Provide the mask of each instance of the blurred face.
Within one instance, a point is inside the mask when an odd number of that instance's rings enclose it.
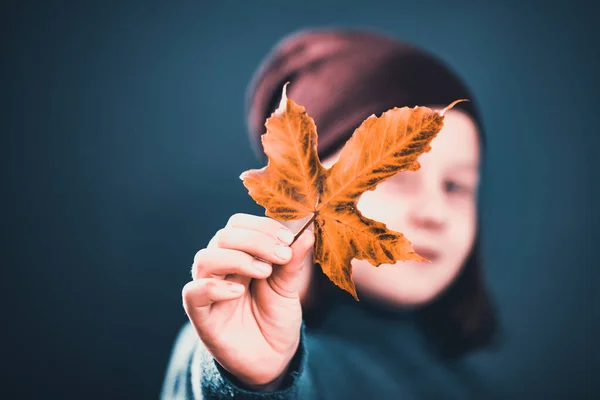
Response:
[[[418,171],[401,172],[378,185],[375,190],[364,193],[359,200],[358,209],[367,217],[385,223],[389,229],[403,233],[412,244],[417,253],[429,259],[432,263],[400,262],[393,264],[383,264],[375,269],[367,260],[352,260],[353,276],[359,296],[366,295],[395,305],[416,306],[428,303],[447,288],[457,276],[473,245],[476,232],[476,195],[478,182],[479,146],[476,125],[466,113],[458,110],[450,110],[446,115],[443,129],[431,143],[431,151],[418,157],[421,167]],[[333,165],[339,156],[339,152],[322,161],[327,168]]]

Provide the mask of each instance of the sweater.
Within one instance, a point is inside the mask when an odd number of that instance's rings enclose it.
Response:
[[[178,335],[169,363],[161,394],[162,400],[181,399],[209,400],[234,399],[263,400],[320,399],[326,400],[345,399],[490,399],[491,395],[473,370],[464,359],[443,360],[430,351],[417,325],[413,312],[387,309],[362,300],[358,303],[348,296],[327,309],[327,314],[318,325],[308,328],[303,323],[299,346],[280,388],[273,392],[258,392],[246,389],[214,360],[202,344],[191,325],[187,322]]]

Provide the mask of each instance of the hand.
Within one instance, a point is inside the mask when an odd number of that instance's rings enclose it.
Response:
[[[244,383],[252,387],[269,387],[285,374],[288,366],[298,347],[302,320],[302,313],[299,295],[303,260],[314,244],[314,232],[307,230],[290,246],[295,234],[274,219],[244,214],[236,214],[231,217],[225,227],[216,233],[207,246],[196,254],[192,270],[193,280],[184,286],[182,293],[184,308],[197,333],[209,352],[221,366]]]

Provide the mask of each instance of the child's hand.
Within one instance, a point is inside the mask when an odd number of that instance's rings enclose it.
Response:
[[[273,219],[244,214],[237,214],[231,217],[226,227],[217,232],[206,247],[196,254],[192,270],[193,279],[182,290],[184,309],[203,343],[219,364],[247,385],[257,388],[270,389],[277,386],[279,378],[283,377],[299,343],[302,314],[299,296],[300,276],[304,258],[313,245],[314,233],[306,230],[292,246],[288,246],[295,234]]]

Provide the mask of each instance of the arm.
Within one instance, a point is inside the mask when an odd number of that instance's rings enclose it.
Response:
[[[262,400],[284,400],[314,398],[316,392],[307,366],[308,352],[305,345],[305,335],[303,327],[298,350],[291,362],[288,371],[281,381],[281,385],[278,390],[266,392],[257,391],[246,388],[233,376],[222,368],[207,351],[188,322],[179,334],[170,360],[161,394],[161,400],[181,399],[208,400],[235,399]]]

